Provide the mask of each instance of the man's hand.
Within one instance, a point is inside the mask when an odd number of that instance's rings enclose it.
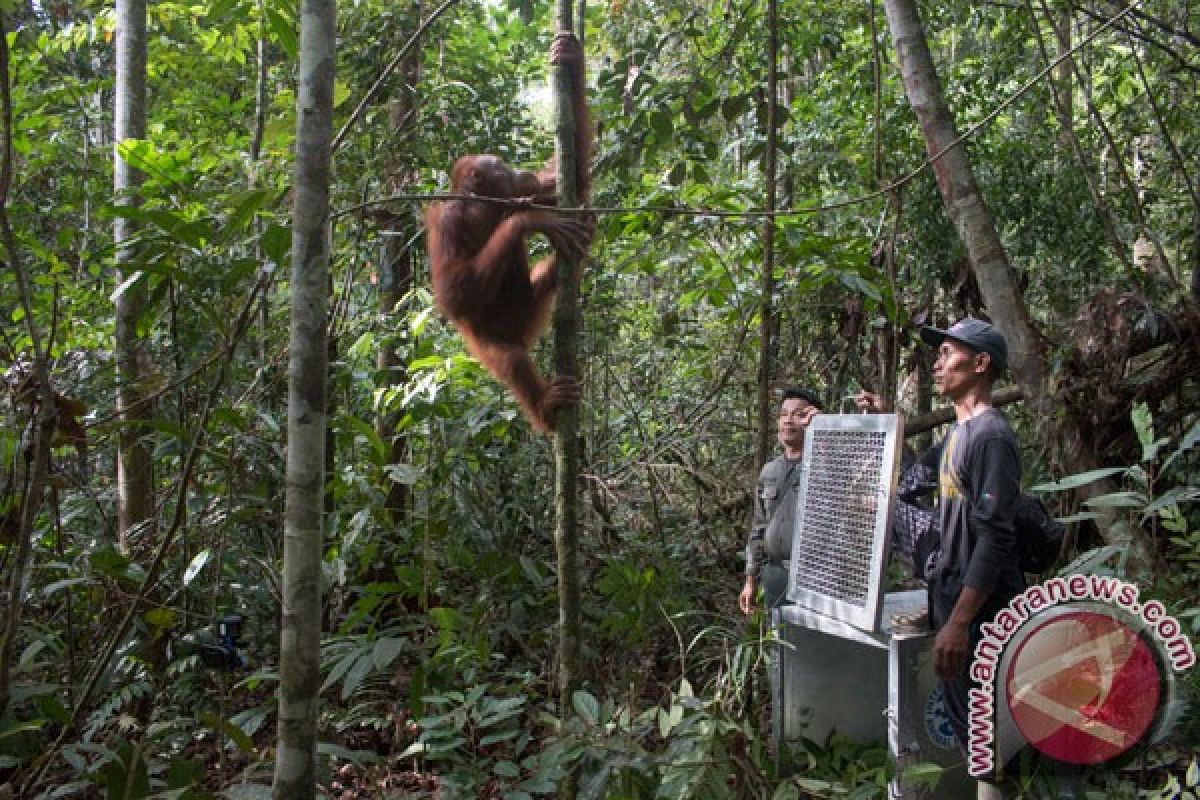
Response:
[[[754,604],[756,592],[756,579],[752,576],[747,576],[743,587],[738,598],[738,605],[743,614],[748,616],[752,614],[754,610]]]
[[[801,416],[799,423],[802,428],[807,429],[811,424],[814,417],[821,413],[820,408],[815,406],[809,406],[801,412]]]
[[[939,630],[933,646],[933,656],[935,673],[942,679],[949,679],[963,674],[971,656],[969,640],[969,628],[972,620],[976,618],[988,598],[987,594],[974,586],[964,586],[944,626]]]
[[[858,409],[863,412],[876,413],[886,413],[890,410],[885,400],[878,394],[866,391],[860,391],[855,397],[855,403]]]
[[[963,674],[969,655],[969,643],[968,626],[949,621],[938,631],[933,648],[934,672],[945,681]]]

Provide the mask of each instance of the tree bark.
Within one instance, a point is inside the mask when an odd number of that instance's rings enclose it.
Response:
[[[965,246],[983,298],[993,321],[1005,335],[1009,345],[1011,369],[1016,381],[1037,404],[1045,406],[1046,380],[1043,344],[1032,324],[1004,249],[976,181],[964,147],[961,143],[950,149],[932,165],[947,213]],[[959,137],[954,122],[943,96],[940,84],[913,0],[885,0],[884,4],[906,90],[931,155],[940,153]]]
[[[760,282],[760,339],[757,394],[758,431],[755,462],[756,470],[761,468],[768,458],[771,445],[772,420],[770,390],[772,374],[775,335],[774,302],[775,283],[774,278],[775,258],[774,243],[775,221],[773,213],[776,203],[776,152],[777,148],[776,123],[778,102],[777,85],[778,57],[778,17],[776,0],[768,0],[767,73],[767,126],[763,167],[764,173],[766,215],[763,226],[763,245],[764,257]]]
[[[580,465],[579,406],[569,405],[559,409],[557,416],[557,434],[554,440],[555,470],[556,552],[557,558],[559,607],[558,685],[561,715],[565,718],[571,714],[573,693],[581,683],[582,664],[579,559],[579,505],[578,490]],[[578,204],[576,126],[584,121],[574,119],[572,99],[574,95],[571,70],[564,64],[555,66],[557,180],[559,205],[570,207]],[[563,376],[576,376],[580,373],[577,354],[581,319],[576,265],[560,253],[558,259],[558,293],[554,319],[554,361],[556,374]],[[556,31],[569,31],[573,28],[572,0],[556,0]],[[559,797],[574,798],[578,779],[572,771],[560,786]]]
[[[411,242],[418,228],[417,216],[406,213],[397,235],[388,236],[385,240],[379,274],[378,311],[385,330],[394,330],[395,308],[412,288],[414,271],[414,252]],[[409,129],[415,116],[416,100],[415,87],[419,79],[420,63],[420,48],[412,47],[397,68],[405,83],[399,95],[392,100],[389,109],[390,134],[398,140]],[[409,444],[407,434],[395,430],[400,416],[381,407],[376,419],[376,429],[382,440],[389,443],[389,464],[403,464],[409,460]],[[385,344],[377,353],[377,370],[384,384],[393,386],[404,383],[407,377],[405,366],[393,345]],[[401,148],[392,148],[393,158],[389,168],[388,189],[390,194],[403,194],[413,178],[411,164]],[[410,486],[406,483],[392,480],[388,485],[385,506],[394,524],[398,523],[410,503]],[[408,4],[412,30],[420,28],[423,4],[420,0]],[[409,37],[403,24],[395,43],[400,48]]]
[[[1067,472],[1084,472],[1097,466],[1088,449],[1082,446],[1081,428],[1068,409],[1060,413],[1048,373],[1042,337],[1035,329],[991,217],[977,185],[963,144],[949,146],[959,138],[944,97],[913,0],[885,0],[884,4],[906,90],[931,156],[945,152],[932,166],[948,214],[964,244],[985,304],[993,322],[1005,335],[1009,348],[1009,370],[1036,418],[1046,427],[1046,441],[1056,441],[1060,451],[1055,455]],[[1083,499],[1112,491],[1112,482],[1098,481],[1081,488],[1078,492]],[[1100,521],[1101,533],[1107,537],[1109,525]]]
[[[329,196],[336,38],[336,8],[334,0],[303,0],[297,105],[295,192],[293,215],[291,309],[283,574],[283,590],[278,730],[273,796],[277,800],[308,800],[316,795],[317,718],[320,680],[322,516],[327,382],[327,330],[329,271]]]
[[[116,409],[122,422],[118,440],[117,473],[118,539],[121,550],[127,550],[130,536],[136,527],[152,519],[155,513],[153,466],[149,449],[145,442],[146,430],[143,423],[151,417],[149,403],[143,388],[144,343],[136,328],[146,308],[145,281],[137,280],[126,284],[136,273],[135,256],[131,244],[138,227],[131,219],[118,217],[113,224],[117,285],[124,287],[115,300],[115,356],[117,379]],[[114,205],[135,207],[140,203],[136,192],[143,179],[142,173],[120,156],[119,147],[126,140],[144,138],[146,129],[146,0],[118,0],[116,7],[114,150]]]

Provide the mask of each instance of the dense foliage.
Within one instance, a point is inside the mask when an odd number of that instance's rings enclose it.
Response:
[[[617,0],[587,8],[587,43],[597,135],[593,205],[603,210],[584,282],[584,654],[590,678],[563,724],[553,683],[556,617],[551,453],[433,309],[418,220],[422,196],[443,191],[454,155],[488,151],[530,167],[550,156],[546,3],[461,1],[433,24],[335,154],[321,750],[328,796],[547,796],[566,771],[579,768],[581,797],[885,797],[886,752],[840,739],[812,743],[799,776],[780,782],[766,741],[762,619],[742,620],[735,609],[758,426],[756,403],[762,219],[732,214],[762,207],[766,112],[763,4],[736,0]],[[113,13],[105,3],[3,3],[11,85],[13,176],[4,210],[14,232],[0,277],[1,351],[10,384],[0,432],[0,568],[23,608],[0,727],[0,778],[24,797],[255,797],[271,776],[284,480],[290,216],[298,9],[290,0],[159,1],[150,6],[148,137],[121,150],[146,176],[140,209],[119,208],[112,194]],[[1015,409],[1030,484],[1064,478],[1061,447],[1086,448],[1119,489],[1082,507],[1066,492],[1056,511],[1077,514],[1072,548],[1138,579],[1199,634],[1200,463],[1197,459],[1200,263],[1197,20],[1186,4],[1151,0],[1040,81],[1032,78],[1120,10],[1113,2],[923,3],[927,33],[960,131],[975,126],[969,153],[1034,320],[1045,336],[1059,407],[1089,421],[1087,442],[1057,442],[1053,422]],[[782,2],[779,206],[800,212],[777,218],[772,382],[818,385],[834,408],[858,386],[890,392],[910,415],[931,409],[915,325],[984,312],[961,244],[946,218],[899,75],[883,15],[873,1]],[[145,286],[143,389],[151,396],[156,519],[122,538],[115,527],[114,296]],[[49,343],[54,392],[82,404],[86,438],[55,447],[49,494],[35,521],[29,572],[12,576],[33,404],[25,385],[34,329]],[[341,7],[336,125],[341,125],[433,4],[360,0]],[[1169,743],[1129,768],[1095,778],[1112,798],[1194,779],[1200,719],[1192,712]],[[130,281],[113,280],[112,220],[121,213],[140,224]],[[33,286],[28,310],[17,300],[16,255]],[[165,543],[166,570],[147,573]],[[132,630],[114,625],[136,603]],[[114,659],[98,658],[116,631]]]

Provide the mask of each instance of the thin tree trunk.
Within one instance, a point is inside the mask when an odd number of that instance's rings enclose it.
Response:
[[[1126,245],[1120,234],[1103,192],[1097,184],[1093,164],[1074,131],[1072,98],[1073,90],[1073,78],[1072,58],[1066,58],[1055,71],[1056,78],[1048,83],[1060,125],[1059,140],[1070,148],[1085,180],[1095,210],[1114,254],[1123,265],[1131,280],[1137,280],[1135,270]],[[1038,19],[1031,5],[1031,0],[1026,0],[1026,7],[1042,60],[1048,63],[1050,58],[1044,43]],[[1060,51],[1070,49],[1070,20],[1056,22],[1052,15],[1049,20],[1054,25]]]
[[[755,464],[756,471],[765,463],[770,451],[772,426],[770,387],[773,370],[774,352],[773,342],[775,335],[774,302],[775,283],[774,278],[775,258],[774,243],[775,221],[773,213],[776,203],[776,153],[777,147],[776,124],[778,100],[777,87],[778,57],[778,17],[776,0],[768,0],[767,75],[767,126],[764,159],[765,209],[768,213],[764,218],[763,237],[764,258],[761,275],[760,326],[760,340],[757,389],[757,427],[758,431]]]
[[[397,235],[387,237],[384,242],[384,253],[379,272],[378,312],[385,328],[392,331],[396,306],[413,287],[414,263],[412,240],[418,228],[416,217],[406,214]],[[415,87],[419,79],[420,48],[412,47],[397,68],[405,84],[389,108],[390,133],[397,141],[410,129],[416,107]],[[409,460],[409,443],[407,434],[397,431],[398,414],[381,409],[375,422],[378,435],[390,446],[389,464],[403,464]],[[407,379],[405,367],[393,345],[388,344],[378,349],[377,368],[388,386],[401,384]],[[392,152],[397,154],[389,168],[388,191],[392,194],[402,194],[411,183],[412,169],[406,153],[400,148],[393,148]],[[385,505],[393,523],[398,523],[411,502],[409,484],[394,480],[389,483]],[[423,3],[419,0],[409,4],[412,30],[420,29]],[[407,31],[401,30],[396,42],[399,48],[409,37]]]
[[[136,326],[146,307],[145,283],[139,279],[126,285],[136,271],[131,244],[137,225],[131,220],[119,216],[114,223],[114,241],[117,271],[116,282],[122,289],[115,300],[115,355],[117,378],[116,406],[122,422],[118,442],[117,471],[118,539],[121,549],[127,550],[130,536],[136,527],[152,519],[155,512],[152,457],[145,441],[146,430],[142,423],[151,417],[149,403],[142,388],[143,343]],[[116,52],[114,203],[119,206],[136,206],[140,203],[136,193],[144,176],[120,155],[119,146],[127,140],[144,138],[146,127],[146,0],[116,0]]]
[[[1160,135],[1171,153],[1176,167],[1182,177],[1195,208],[1200,208],[1200,191],[1193,180],[1187,159],[1171,134],[1171,128],[1166,124],[1164,110],[1156,98],[1154,89],[1146,74],[1142,59],[1138,54],[1138,46],[1131,34],[1127,32],[1127,39],[1134,64],[1145,95],[1149,103],[1153,118]]]
[[[18,453],[13,458],[13,485],[21,497],[16,531],[7,556],[9,572],[5,588],[4,617],[0,631],[0,717],[5,717],[11,697],[11,667],[22,620],[32,555],[33,527],[44,498],[52,437],[55,429],[55,407],[46,354],[33,312],[30,283],[7,212],[8,197],[13,178],[12,137],[12,107],[7,40],[8,27],[5,12],[0,11],[0,112],[3,126],[2,157],[0,164],[0,239],[17,287],[19,304],[32,346],[33,362],[23,384],[27,387],[25,399],[33,410],[27,436],[23,436]]]
[[[1122,151],[1104,117],[1091,99],[1090,94],[1085,92],[1083,96],[1089,114],[1107,145],[1117,172],[1129,195],[1131,213],[1144,247],[1151,255],[1152,265],[1160,269],[1173,286],[1182,288],[1177,275],[1158,238],[1153,232],[1146,218],[1142,201],[1142,192],[1135,176],[1131,175]],[[1084,80],[1075,59],[1067,59],[1063,64],[1070,64],[1077,81],[1082,85]],[[1132,262],[1136,267],[1140,267],[1137,250],[1139,246],[1135,243]],[[1049,17],[1051,13],[1045,0],[1039,0],[1044,15]]]
[[[256,51],[256,81],[254,122],[249,151],[251,170],[250,188],[256,188],[258,181],[258,173],[267,116],[267,82],[268,74],[265,0],[257,0],[257,12],[259,16]],[[270,356],[269,345],[270,292],[268,287],[263,293],[259,309],[258,354],[258,366],[265,369]],[[256,261],[261,265],[265,259],[261,238],[264,223],[257,214],[254,219],[255,253]]]
[[[569,405],[559,409],[557,416],[557,434],[554,440],[555,470],[556,551],[557,556],[559,609],[558,684],[561,713],[565,719],[571,712],[573,694],[582,681],[581,614],[579,566],[579,504],[578,491],[580,464],[579,406]],[[578,205],[576,126],[584,122],[574,118],[572,99],[574,95],[571,70],[564,64],[553,68],[556,103],[557,186],[560,206]],[[563,376],[579,375],[578,348],[581,319],[576,265],[558,254],[558,294],[554,317],[554,361],[556,374]],[[556,30],[570,32],[573,26],[572,0],[556,0]],[[578,780],[573,770],[560,785],[560,798],[574,798]]]
[[[1191,302],[1195,305],[1200,305],[1200,207],[1196,207],[1193,216],[1193,232],[1190,287]]]
[[[303,0],[297,105],[297,128],[292,253],[291,316],[283,570],[283,591],[278,728],[273,796],[277,800],[308,800],[315,797],[318,695],[320,683],[322,516],[327,380],[327,320],[329,296],[329,200],[336,31],[335,0]]]

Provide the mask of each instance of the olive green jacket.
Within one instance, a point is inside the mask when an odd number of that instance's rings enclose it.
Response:
[[[781,455],[763,465],[756,487],[752,523],[745,548],[746,562],[745,574],[757,578],[763,565],[768,562],[780,563],[789,559],[797,501],[797,494],[801,476],[801,460],[789,461],[785,456]]]

